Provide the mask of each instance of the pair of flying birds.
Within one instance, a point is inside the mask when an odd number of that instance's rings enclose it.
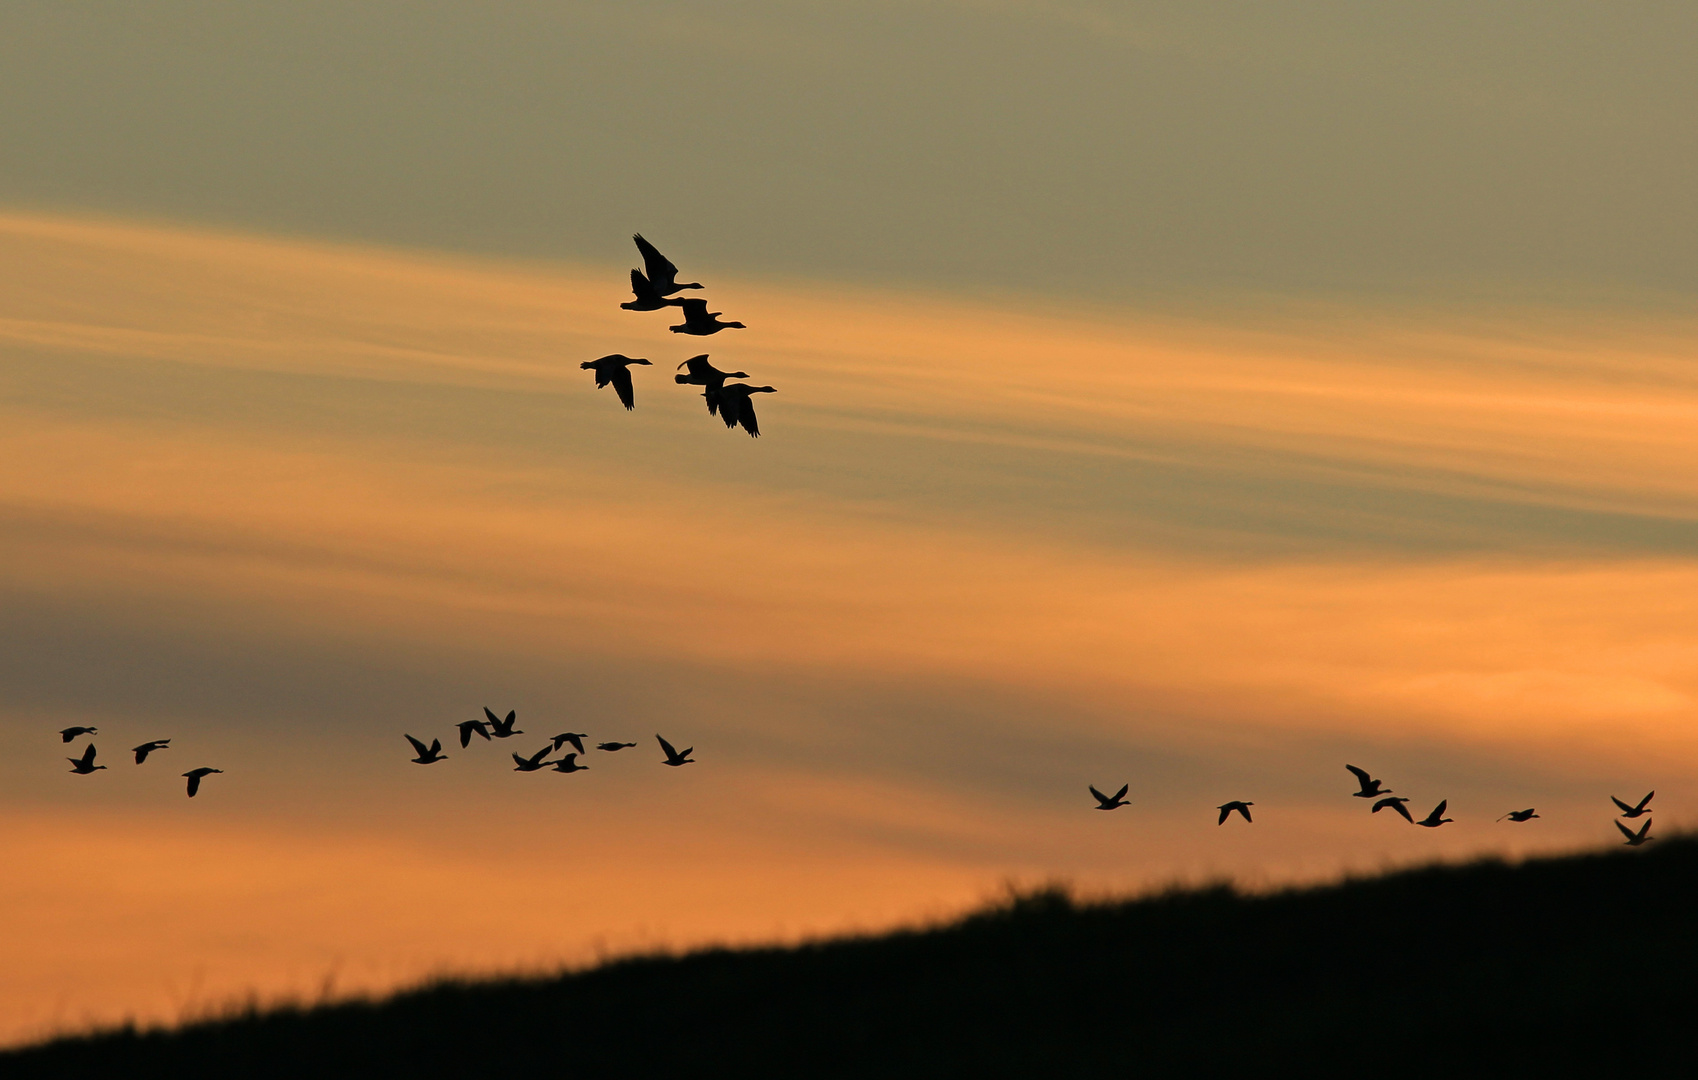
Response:
[[[1129,784],[1124,784],[1121,789],[1112,796],[1106,795],[1093,786],[1088,786],[1088,790],[1098,801],[1097,810],[1114,810],[1129,804],[1125,798],[1129,790]],[[1217,825],[1223,825],[1230,816],[1235,812],[1241,815],[1246,822],[1252,822],[1249,807],[1254,806],[1253,802],[1234,800],[1216,807],[1219,812]]]
[[[675,305],[683,308],[685,323],[670,327],[672,332],[705,337],[729,328],[746,328],[741,322],[723,322],[718,319],[720,312],[707,312],[705,299],[671,297],[682,289],[701,289],[700,283],[679,283],[677,268],[640,234],[632,236],[644,260],[646,271],[633,269],[630,276],[635,299],[620,306],[626,310],[649,311]],[[709,415],[718,415],[729,429],[741,425],[751,437],[759,437],[759,424],[750,396],[755,393],[776,393],[774,387],[726,382],[730,378],[750,378],[746,372],[722,372],[709,362],[709,354],[701,354],[678,365],[679,370],[687,367],[689,373],[675,376],[676,383],[703,386]],[[653,366],[648,358],[635,358],[616,353],[580,364],[582,369],[594,371],[597,389],[611,384],[626,410],[634,409],[634,387],[630,370],[631,365]]]
[[[91,742],[79,757],[69,758],[72,774],[88,775],[108,767],[95,764],[97,750]],[[136,765],[142,765],[152,753],[167,749],[171,740],[167,738],[150,741],[132,748]],[[187,793],[192,799],[198,792],[201,779],[207,775],[223,771],[205,766],[181,775],[188,780]],[[96,727],[73,726],[60,731],[62,742],[67,743],[86,735],[97,735],[98,731]]]
[[[552,737],[551,743],[529,757],[514,753],[515,771],[530,772],[553,766],[555,771],[567,773],[585,770],[590,767],[577,763],[577,758],[586,753],[584,739],[588,737],[585,733],[565,732]],[[457,724],[461,748],[467,748],[474,733],[488,742],[493,738],[508,738],[525,733],[516,727],[516,710],[510,710],[504,719],[485,706],[486,721],[474,719]],[[441,753],[441,739],[433,739],[429,748],[420,740],[407,733],[407,739],[418,755],[411,761],[423,765],[432,764],[445,759],[448,755]],[[664,764],[675,766],[692,763],[694,759],[690,757],[693,747],[678,752],[667,740],[657,734],[657,739],[666,756]],[[596,749],[609,753],[635,747],[636,743],[609,741],[596,744]],[[544,760],[549,753],[557,752],[566,744],[572,744],[576,750],[555,761]]]

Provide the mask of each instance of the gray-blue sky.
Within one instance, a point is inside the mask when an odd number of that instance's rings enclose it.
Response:
[[[112,211],[390,243],[595,261],[629,259],[626,234],[640,228],[705,263],[739,272],[989,290],[1095,294],[1114,301],[1322,292],[1403,296],[1689,300],[1695,285],[1698,66],[1689,62],[1698,9],[1676,2],[1607,7],[1568,1],[1370,5],[1318,0],[1275,5],[1213,3],[628,3],[18,3],[0,10],[0,203]]]

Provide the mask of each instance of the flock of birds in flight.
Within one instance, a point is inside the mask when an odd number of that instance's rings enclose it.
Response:
[[[556,772],[569,773],[587,770],[589,766],[577,763],[577,759],[586,753],[584,739],[589,736],[580,732],[563,732],[552,737],[549,744],[530,756],[512,753],[516,772],[533,772],[552,767]],[[525,733],[516,727],[517,711],[510,711],[501,719],[485,705],[485,720],[474,719],[457,723],[461,748],[467,748],[474,734],[486,740],[511,738]],[[440,739],[433,739],[428,747],[419,739],[407,733],[406,738],[416,753],[413,763],[428,765],[445,760]],[[89,775],[108,766],[95,764],[97,750],[91,741],[79,756],[68,758],[72,774]],[[665,756],[662,764],[674,767],[694,763],[692,747],[679,751],[663,737],[656,733],[657,741]],[[171,738],[151,740],[133,748],[135,763],[142,766],[153,753],[169,749]],[[196,797],[204,777],[224,770],[208,767],[200,767],[180,775],[187,779],[187,796]],[[98,728],[90,726],[72,726],[59,731],[63,743],[98,734]],[[631,742],[605,741],[595,745],[598,751],[615,752],[638,745]],[[558,752],[569,743],[576,751],[555,760],[545,760],[548,754]]]
[[[1380,781],[1361,768],[1348,764],[1344,767],[1355,776],[1359,786],[1353,797],[1376,800],[1369,811],[1376,814],[1389,808],[1412,824],[1436,829],[1455,820],[1444,816],[1449,800],[1441,800],[1425,818],[1417,821],[1406,806],[1410,799],[1396,795]],[[1655,794],[1653,790],[1633,806],[1613,796],[1611,800],[1621,812],[1620,817],[1628,819],[1647,818],[1637,831],[1625,827],[1619,820],[1613,822],[1623,835],[1627,846],[1639,846],[1652,839],[1649,834],[1651,826],[1649,803]],[[1087,788],[1098,803],[1096,810],[1111,811],[1130,804],[1125,800],[1131,784],[1125,784],[1112,797],[1091,786]],[[1224,825],[1235,812],[1247,823],[1253,822],[1250,809],[1254,802],[1234,800],[1218,806],[1218,825]],[[1495,820],[1523,823],[1539,817],[1534,808],[1510,811]]]
[[[699,282],[679,283],[677,267],[640,234],[632,236],[644,260],[644,270],[631,269],[631,287],[635,298],[620,305],[624,310],[653,311],[676,305],[682,309],[684,322],[670,327],[671,332],[700,337],[710,336],[722,330],[747,328],[740,322],[719,320],[720,312],[708,312],[706,299],[673,296],[682,290],[704,288]],[[725,372],[709,363],[709,354],[696,355],[677,365],[688,373],[675,375],[676,384],[703,386],[709,416],[718,415],[729,430],[741,425],[752,438],[761,435],[752,399],[754,393],[776,393],[775,387],[728,382],[729,378],[750,378],[746,371]],[[597,389],[611,384],[625,409],[634,410],[634,389],[630,365],[652,366],[650,360],[616,353],[580,364],[582,369],[594,371]]]

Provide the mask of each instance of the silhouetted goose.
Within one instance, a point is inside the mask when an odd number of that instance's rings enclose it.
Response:
[[[132,751],[135,757],[135,763],[139,765],[145,762],[150,753],[168,748],[171,739],[162,739],[148,742],[135,747]]]
[[[1088,790],[1098,801],[1099,805],[1093,809],[1100,810],[1114,810],[1127,804],[1125,797],[1129,790],[1129,783],[1122,786],[1120,790],[1111,797],[1103,794],[1093,786],[1088,785]]]
[[[1346,768],[1358,779],[1360,790],[1352,795],[1356,797],[1367,798],[1377,798],[1391,793],[1391,789],[1383,787],[1381,781],[1371,778],[1367,772],[1355,766],[1346,764]]]
[[[576,764],[578,753],[570,753],[553,763],[555,771],[565,773],[588,770],[588,766]]]
[[[700,385],[707,388],[703,395],[707,400],[707,406],[711,416],[717,411],[718,403],[717,393],[728,378],[749,378],[746,372],[722,372],[708,362],[708,353],[691,358],[680,364],[680,368],[689,367],[688,375],[675,375],[675,382],[679,384]]]
[[[578,754],[586,753],[582,739],[586,737],[584,733],[566,732],[552,736],[553,751],[558,751],[566,743],[572,744]]]
[[[82,736],[98,734],[97,729],[93,727],[72,726],[60,731],[63,743],[68,743]]]
[[[1506,819],[1516,823],[1525,822],[1539,816],[1532,807],[1524,810],[1518,810],[1509,812],[1498,819],[1500,822]]]
[[[680,766],[694,761],[690,756],[693,750],[693,746],[679,753],[667,740],[657,734],[656,737],[666,756],[665,764],[671,766]]]
[[[677,283],[678,268],[667,259],[649,242],[640,234],[634,234],[633,239],[644,260],[647,280],[656,295],[664,297],[684,289],[700,289],[704,287],[699,283]]]
[[[1409,800],[1403,797],[1393,796],[1381,799],[1373,805],[1372,812],[1377,813],[1383,809],[1389,808],[1400,814],[1407,822],[1414,823],[1412,815],[1405,805]]]
[[[1625,818],[1636,818],[1650,812],[1647,806],[1655,794],[1654,790],[1649,793],[1635,806],[1630,806],[1611,795],[1611,800],[1622,812],[1621,816]]]
[[[650,361],[643,358],[629,358],[619,354],[611,354],[596,360],[582,363],[580,368],[594,371],[597,389],[602,388],[611,382],[621,402],[628,411],[634,409],[634,389],[628,365],[633,364],[650,365]]]
[[[634,748],[637,744],[633,742],[629,743],[621,742],[604,742],[597,744],[597,749],[603,751],[614,752],[626,748]]]
[[[495,738],[507,738],[524,733],[522,729],[515,730],[516,711],[510,710],[505,719],[498,719],[494,713],[486,706],[484,710],[491,729],[490,735]]]
[[[1232,801],[1217,807],[1219,814],[1217,825],[1222,825],[1234,811],[1240,814],[1247,823],[1252,821],[1249,808],[1254,802]]]
[[[552,746],[546,746],[527,759],[516,753],[511,754],[515,762],[515,771],[527,772],[540,770],[545,767],[544,757],[553,750]]]
[[[643,272],[633,269],[630,273],[632,291],[636,299],[620,304],[621,308],[633,311],[650,311],[659,310],[667,306],[675,306],[681,303],[680,299],[670,299],[662,297],[655,289]]]
[[[1613,822],[1625,837],[1627,846],[1638,846],[1653,838],[1648,835],[1653,822],[1647,820],[1636,833],[1617,821]]]
[[[483,721],[474,719],[457,724],[460,740],[460,745],[464,748],[468,747],[470,738],[474,733],[487,741],[491,738],[488,729]]]
[[[1448,800],[1442,800],[1427,817],[1414,824],[1430,828],[1436,828],[1453,820],[1442,816],[1446,809]]]
[[[221,773],[223,770],[207,767],[201,767],[182,774],[187,780],[187,795],[191,798],[196,796],[200,787],[202,778],[208,775]]]
[[[723,421],[729,429],[740,423],[751,437],[759,437],[760,433],[757,419],[750,395],[757,393],[776,393],[775,387],[767,386],[756,387],[748,384],[734,383],[725,385],[717,392],[709,391],[703,395],[709,398],[710,413],[716,401]]]
[[[418,756],[410,760],[422,765],[428,765],[445,759],[446,755],[441,753],[441,744],[439,739],[433,739],[432,744],[428,748],[419,740],[407,733],[406,737],[416,751]]]
[[[89,774],[97,770],[106,768],[106,766],[93,764],[96,754],[96,747],[91,743],[87,747],[80,758],[66,758],[72,765],[71,772],[78,774]]]
[[[683,312],[684,322],[669,328],[672,332],[694,336],[709,336],[727,328],[747,328],[740,322],[721,321],[718,317],[722,312],[707,312],[707,300],[700,298],[686,298],[679,301]]]

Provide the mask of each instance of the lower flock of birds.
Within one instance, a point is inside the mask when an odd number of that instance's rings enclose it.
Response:
[[[1406,805],[1411,799],[1396,795],[1380,781],[1361,768],[1348,764],[1344,767],[1356,778],[1359,788],[1352,797],[1374,800],[1370,812],[1376,814],[1383,810],[1392,810],[1408,823],[1428,828],[1436,828],[1455,820],[1444,816],[1449,800],[1441,800],[1425,818],[1417,821]],[[1624,819],[1646,818],[1637,830],[1628,828],[1618,820],[1613,822],[1625,838],[1626,845],[1637,847],[1652,839],[1649,835],[1651,824],[1649,804],[1655,793],[1651,791],[1635,804],[1629,804],[1615,797],[1610,797]],[[1126,797],[1131,785],[1126,783],[1113,795],[1106,795],[1093,786],[1087,788],[1098,803],[1095,810],[1110,811],[1128,805]],[[1217,825],[1224,825],[1235,812],[1247,823],[1253,822],[1250,809],[1254,802],[1235,800],[1217,806]],[[1496,820],[1523,823],[1540,817],[1533,808],[1508,811]]]
[[[578,763],[578,758],[586,755],[585,732],[564,732],[551,737],[550,743],[529,757],[513,752],[514,772],[536,772],[552,767],[555,772],[570,773],[587,770],[589,766]],[[460,746],[465,749],[474,735],[489,741],[525,734],[516,727],[517,711],[509,711],[504,719],[485,706],[485,720],[474,719],[457,723]],[[407,733],[406,738],[415,752],[414,763],[428,765],[446,760],[440,739],[433,739],[428,747],[419,739]],[[67,758],[73,774],[89,775],[108,766],[95,764],[97,753],[95,744],[90,742],[79,756]],[[692,747],[680,751],[658,733],[656,739],[664,755],[663,764],[674,767],[694,763]],[[136,765],[143,765],[152,754],[170,749],[171,738],[150,740],[131,749]],[[196,797],[204,777],[224,771],[213,767],[199,767],[180,775],[187,779],[187,796]],[[59,731],[63,743],[98,734],[98,728],[89,726],[72,726]],[[599,752],[615,752],[637,746],[634,742],[604,741],[594,745]],[[556,753],[569,743],[575,751],[555,760],[546,760],[549,753]]]
[[[746,328],[742,322],[721,322],[718,317],[722,312],[708,312],[705,299],[675,297],[680,290],[704,288],[700,283],[679,283],[677,267],[640,234],[632,236],[643,258],[645,270],[631,269],[631,287],[636,299],[619,305],[625,310],[652,311],[675,305],[683,310],[684,323],[669,327],[673,333],[706,337],[730,328]],[[752,394],[777,392],[774,387],[728,382],[729,378],[750,378],[746,371],[723,372],[710,363],[709,354],[699,354],[680,363],[678,369],[687,369],[687,373],[675,375],[676,384],[702,386],[709,414],[718,416],[729,430],[741,425],[752,438],[760,435],[759,424],[752,401]],[[593,371],[597,389],[612,385],[621,403],[630,411],[635,404],[631,365],[652,366],[651,360],[615,353],[582,363],[580,368]]]

